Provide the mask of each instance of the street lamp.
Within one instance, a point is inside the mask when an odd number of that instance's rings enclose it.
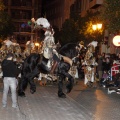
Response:
[[[116,35],[113,39],[113,44],[118,47],[120,46],[120,35]]]
[[[102,30],[102,24],[100,23],[96,23],[98,24],[94,24],[93,23],[92,28],[94,32],[93,31],[94,35],[94,40],[96,38],[98,42],[99,40],[98,45],[98,49],[97,49],[99,53],[100,46],[99,42],[102,40],[100,40],[101,38],[102,32],[101,28]]]
[[[93,30],[100,30],[102,28],[102,24],[98,23],[99,24],[93,24],[92,27]]]

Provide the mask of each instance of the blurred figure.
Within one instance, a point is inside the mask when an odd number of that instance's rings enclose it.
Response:
[[[28,56],[32,53],[31,52],[34,48],[35,47],[34,42],[33,40],[30,40],[26,42],[26,47],[24,51],[24,57]]]
[[[59,41],[58,41],[56,45],[56,50],[58,51],[60,49],[61,45]]]
[[[120,64],[120,53],[118,53],[117,58],[117,59],[119,62]]]
[[[103,71],[107,71],[108,72],[111,68],[111,64],[110,59],[111,58],[107,57],[103,60]]]
[[[11,44],[12,46],[12,40],[11,42],[9,35],[5,41],[3,41],[3,45],[4,44],[8,47],[6,48],[10,47]]]
[[[98,62],[97,70],[99,81],[102,79],[103,71],[103,65],[102,56],[100,55],[98,55],[98,59],[97,64]]]

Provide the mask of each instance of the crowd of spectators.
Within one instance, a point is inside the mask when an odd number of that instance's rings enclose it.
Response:
[[[119,72],[120,58],[120,53],[118,54],[108,54],[102,53],[102,55],[99,54],[97,57],[97,64],[98,62],[97,71],[99,79],[99,81],[100,81],[104,74],[105,73],[111,72],[110,73],[111,75],[112,78],[114,76],[111,74],[112,72],[111,73],[112,69],[112,68],[114,65],[118,66],[117,69],[118,67],[118,72]]]
[[[96,68],[96,74],[95,74],[98,79],[99,83],[103,78],[107,78],[109,73],[112,78],[114,76],[118,73],[120,73],[120,53],[116,54],[111,54],[103,53],[101,54],[97,54],[96,57],[96,61],[98,64]],[[78,67],[78,70],[79,78],[84,79],[84,66],[82,66],[82,62],[84,61],[85,53],[84,53],[80,56],[79,60],[80,58],[80,63]],[[118,72],[113,71],[115,70]],[[116,66],[115,68],[113,67]]]

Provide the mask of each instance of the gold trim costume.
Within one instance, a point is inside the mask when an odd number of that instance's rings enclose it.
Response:
[[[96,67],[98,65],[96,61],[95,56],[93,54],[95,51],[95,47],[97,46],[97,42],[95,41],[91,42],[88,46],[88,52],[87,50],[84,60],[85,61],[81,64],[84,65],[84,73],[85,75],[84,84],[86,84],[90,82],[94,82],[95,81],[95,77]]]

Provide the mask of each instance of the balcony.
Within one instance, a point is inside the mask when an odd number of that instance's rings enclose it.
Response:
[[[13,20],[14,19],[22,21],[26,20],[30,20],[32,15],[32,11],[28,10],[11,10],[11,15]]]
[[[103,0],[90,0],[90,1],[89,5],[90,9],[95,9],[101,5],[103,4]]]
[[[32,0],[19,0],[15,1],[17,0],[12,0],[11,2],[11,6],[22,6],[31,7],[32,5]]]

